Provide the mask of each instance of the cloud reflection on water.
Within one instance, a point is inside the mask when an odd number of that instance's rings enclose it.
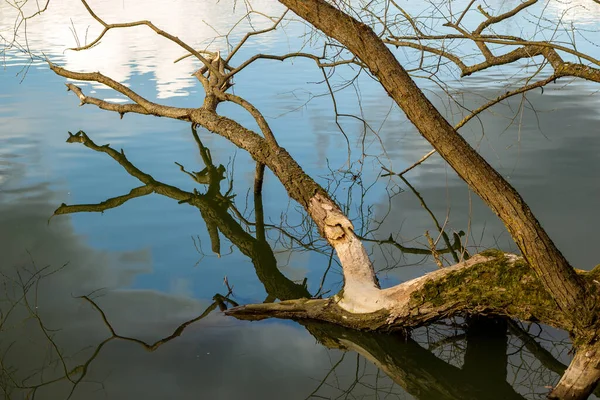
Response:
[[[177,96],[188,96],[190,88],[196,87],[197,81],[190,75],[199,67],[188,59],[175,64],[174,60],[186,54],[183,49],[164,38],[160,37],[145,26],[126,29],[115,29],[106,34],[99,45],[82,52],[69,51],[65,49],[92,42],[102,30],[102,26],[91,17],[79,0],[51,1],[48,9],[27,24],[27,46],[34,55],[47,55],[52,61],[61,63],[65,68],[76,71],[99,71],[122,83],[127,83],[135,75],[151,74],[155,82],[158,98],[162,99]],[[231,0],[194,2],[186,1],[159,1],[104,0],[89,2],[92,9],[108,23],[130,22],[140,20],[151,20],[156,26],[178,37],[197,49],[226,50],[226,41],[223,35],[229,33],[235,23],[247,13],[246,7]],[[3,36],[10,37],[12,28],[17,17],[16,10],[5,1],[0,6],[0,24]],[[252,1],[253,10],[277,17],[283,8],[276,2],[265,0]],[[252,17],[252,28],[263,29],[271,25],[272,21],[255,13]],[[8,51],[6,61],[9,65],[26,62],[25,55]],[[253,45],[268,46],[274,38],[269,35],[260,35],[252,38]],[[232,36],[240,38],[250,28],[247,21],[242,21],[235,29]],[[34,11],[35,2],[29,1],[25,8],[30,15]],[[25,36],[22,30],[20,39],[22,44]]]

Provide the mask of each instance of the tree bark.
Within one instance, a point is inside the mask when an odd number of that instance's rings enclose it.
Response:
[[[321,234],[334,248],[343,267],[344,281],[343,295],[339,300],[339,306],[350,312],[362,313],[375,312],[388,305],[380,290],[371,261],[360,239],[356,236],[352,223],[342,212],[338,206],[329,196],[324,189],[308,176],[284,148],[272,145],[256,133],[244,127],[235,121],[203,109],[197,109],[190,112],[190,120],[224,137],[237,146],[249,152],[256,161],[269,167],[278,178],[290,196],[305,208],[318,227]]]
[[[407,330],[455,315],[495,315],[540,322],[571,331],[573,327],[571,317],[558,310],[554,301],[544,288],[533,270],[520,257],[492,251],[472,257],[465,262],[436,271],[388,289],[380,290],[380,297],[371,300],[373,305],[384,303],[377,311],[366,314],[349,313],[338,305],[339,295],[329,299],[303,299],[270,304],[251,304],[230,309],[226,313],[241,319],[258,320],[271,317],[286,318],[298,320],[312,319],[335,323],[349,328],[365,330]],[[587,280],[595,279],[593,274],[587,273],[581,278]]]
[[[555,388],[551,392],[548,397],[549,399],[572,400],[587,399],[595,389],[600,378],[600,343],[589,346],[580,346],[571,362]]]

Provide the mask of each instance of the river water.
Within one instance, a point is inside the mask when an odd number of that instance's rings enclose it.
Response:
[[[4,49],[0,82],[0,269],[2,280],[0,340],[1,358],[0,384],[4,398],[77,399],[157,399],[452,398],[542,398],[559,377],[561,365],[569,362],[569,343],[565,333],[537,325],[509,324],[501,335],[478,335],[476,330],[465,333],[460,319],[418,330],[410,340],[390,335],[368,335],[332,327],[275,320],[247,323],[224,316],[219,307],[232,305],[222,295],[239,304],[334,293],[342,287],[341,271],[329,249],[271,173],[267,171],[262,195],[267,242],[256,239],[253,192],[255,165],[249,156],[223,139],[198,129],[199,146],[188,123],[129,114],[122,118],[91,106],[77,107],[77,99],[63,88],[66,80],[53,74],[42,61],[15,49]],[[253,64],[235,80],[235,93],[254,103],[266,116],[280,144],[346,207],[359,232],[368,239],[393,239],[404,248],[367,242],[382,284],[387,287],[435,269],[424,234],[438,235],[436,223],[461,241],[470,254],[491,247],[517,251],[501,223],[437,155],[401,178],[383,176],[382,166],[400,172],[431,149],[377,84],[363,74],[353,85],[336,93],[338,112],[359,115],[371,124],[341,116],[339,129],[323,77],[311,60],[298,59],[284,62],[264,61]],[[566,79],[485,112],[461,131],[504,176],[518,189],[562,251],[576,268],[591,269],[596,265],[597,228],[600,224],[600,103],[599,86]],[[64,50],[90,41],[101,31],[77,0],[53,2],[47,12],[27,22],[27,36],[18,38],[29,50],[71,70],[100,71],[155,101],[177,106],[199,106],[202,90],[191,75],[199,66],[188,60],[173,64],[184,52],[144,28],[108,32],[100,45],[84,53]],[[144,2],[124,0],[90,3],[109,23],[145,19],[198,47],[227,48],[224,36],[246,11],[242,2]],[[600,7],[581,2],[540,4],[547,19],[559,18],[582,29],[578,49],[597,54]],[[250,39],[235,61],[256,53],[283,54],[297,49],[311,30],[298,23],[287,23],[279,30]],[[471,109],[500,93],[511,70],[491,71],[451,83],[463,103]],[[206,191],[174,163],[190,171],[202,171],[208,162],[225,169],[218,196],[195,208],[164,188]],[[125,167],[151,175],[164,193],[135,196],[100,213],[97,205],[143,185]],[[120,164],[107,154],[65,140],[80,129],[98,146],[108,144],[127,158]],[[461,118],[439,87],[422,78],[418,82],[455,123]],[[1,35],[10,35],[15,17],[12,7],[2,3],[0,10]],[[86,92],[107,100],[122,102],[125,98],[98,85],[80,84]],[[221,105],[219,111],[253,128],[250,117],[232,105]],[[273,16],[282,12],[276,1],[252,1],[255,9]],[[331,82],[339,85],[353,77],[353,70],[341,68]],[[251,19],[254,29],[267,28],[271,23],[257,14]],[[248,26],[244,19],[228,39],[234,44]],[[60,215],[52,216],[62,204],[86,206]],[[398,52],[407,64],[416,62],[409,53]],[[213,235],[215,227],[221,232],[218,247]],[[451,254],[443,254],[445,264],[454,263]],[[501,2],[507,9],[516,2]]]

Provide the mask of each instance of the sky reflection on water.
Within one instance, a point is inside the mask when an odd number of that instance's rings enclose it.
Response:
[[[10,277],[35,265],[68,266],[40,282],[39,300],[40,314],[51,329],[60,329],[55,338],[73,365],[86,359],[109,333],[96,311],[76,296],[97,291],[97,300],[118,333],[150,341],[169,335],[179,324],[202,313],[216,293],[225,294],[224,276],[233,287],[236,302],[262,302],[272,294],[256,273],[255,266],[227,237],[222,237],[220,258],[211,252],[205,222],[193,207],[156,195],[135,199],[103,213],[49,217],[60,204],[97,203],[126,193],[141,184],[110,158],[75,144],[67,144],[68,131],[85,130],[96,143],[124,149],[129,161],[156,179],[190,192],[196,186],[173,162],[195,171],[204,168],[187,124],[128,114],[123,120],[90,106],[78,108],[72,94],[63,92],[63,80],[37,62],[20,84],[26,56],[7,52],[0,96],[0,231],[1,272]],[[223,317],[216,311],[187,329],[182,336],[149,354],[136,344],[116,340],[103,349],[74,398],[304,398],[317,388],[319,396],[334,397],[351,388],[354,396],[392,393],[394,398],[410,398],[420,386],[401,388],[402,362],[426,374],[439,368],[457,380],[461,373],[430,360],[420,365],[416,360],[427,358],[412,344],[390,348],[386,339],[371,340],[337,332],[332,337],[347,337],[346,345],[364,356],[327,349],[299,324],[277,321],[247,324]],[[427,247],[423,232],[436,229],[417,199],[402,181],[378,179],[382,162],[398,172],[430,150],[381,89],[364,77],[360,79],[362,112],[379,134],[365,136],[362,122],[343,120],[355,163],[347,167],[346,141],[335,124],[330,99],[323,95],[322,76],[306,59],[281,63],[261,63],[247,69],[236,82],[235,91],[265,112],[281,144],[324,186],[346,179],[335,194],[343,201],[350,191],[356,197],[348,213],[357,219],[356,226],[365,229],[373,222],[359,217],[372,205],[376,221],[387,215],[376,235],[382,238],[398,234],[408,246]],[[595,229],[600,223],[597,206],[600,195],[600,149],[597,87],[576,82],[565,88],[563,82],[529,96],[538,113],[527,110],[520,116],[516,101],[482,116],[484,135],[474,121],[463,133],[519,189],[569,260],[586,270],[597,264]],[[137,89],[144,95],[176,105],[195,106],[201,102],[197,82],[189,76],[198,66],[189,61],[171,63],[183,53],[143,28],[109,33],[100,46],[82,53],[63,50],[75,43],[72,30],[91,39],[99,30],[76,0],[54,2],[52,10],[29,26],[29,44],[34,52],[44,51],[52,60],[74,70],[98,70]],[[466,231],[471,252],[489,246],[515,250],[500,223],[439,158],[435,157],[406,176],[441,221],[447,219],[448,231]],[[216,33],[226,32],[231,23],[231,2],[161,2],[101,1],[91,3],[105,19],[117,21],[146,18],[199,47],[223,48],[223,40],[209,41]],[[200,135],[216,163],[227,166],[228,179],[234,178],[235,205],[253,218],[251,193],[254,165],[249,156],[222,139],[201,131]],[[46,359],[48,343],[31,320],[24,326],[2,332],[1,349],[18,340],[6,359],[24,375],[46,363],[55,374],[57,365]],[[307,277],[307,290],[316,293],[329,260],[328,253],[292,251],[272,236],[270,241],[279,270],[296,286]],[[522,346],[514,334],[509,339],[509,376],[518,392],[541,398],[544,384],[553,383],[558,375],[540,366],[527,351],[515,352]],[[391,285],[436,267],[431,260],[373,247],[374,259],[384,285]],[[284,214],[291,226],[303,220],[273,175],[267,172],[263,198],[268,223],[279,224]],[[283,42],[279,32],[255,38],[239,59],[253,52],[286,52],[294,48],[301,27],[289,26]],[[479,105],[482,96],[493,98],[504,75],[491,71],[483,76],[464,79],[466,104]],[[584,2],[571,2],[567,17],[591,30],[599,24]],[[358,185],[349,190],[351,176],[361,170],[364,187],[378,180],[364,196],[364,204],[357,204]],[[345,112],[359,112],[356,93],[344,91],[337,104]],[[61,398],[71,386],[64,382],[40,391],[40,398]],[[337,291],[342,278],[335,263],[324,281],[324,290]],[[274,1],[256,1],[255,7],[274,16],[281,12]],[[222,112],[251,125],[250,118],[233,106],[223,106]],[[461,356],[446,354],[455,348],[441,345],[437,355],[461,366]],[[0,22],[4,35],[15,17],[1,5]],[[107,99],[120,98],[100,87],[84,85],[85,90]],[[378,346],[389,351],[396,363],[386,365],[376,358]],[[443,388],[421,393],[421,398],[457,395]],[[547,10],[550,16],[562,15],[565,3],[554,2]],[[551,349],[563,363],[569,360],[561,346]],[[550,329],[544,337],[562,341],[565,336]],[[255,29],[269,25],[262,17],[255,18]],[[524,358],[529,363],[525,374],[518,367]],[[507,391],[503,380],[489,385]],[[510,125],[508,118],[518,114],[520,123]],[[524,381],[542,370],[533,385]],[[583,41],[581,49],[595,49],[592,43]],[[357,163],[363,149],[371,156]],[[73,25],[64,24],[66,14],[73,17]],[[364,385],[353,383],[358,372]],[[388,193],[406,190],[389,200]],[[489,396],[507,393],[490,389]],[[380,371],[397,371],[391,378]],[[332,376],[327,373],[340,361]],[[26,311],[19,309],[15,321]]]

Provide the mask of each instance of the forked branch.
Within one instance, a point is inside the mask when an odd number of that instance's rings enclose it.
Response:
[[[473,3],[469,3],[456,22],[449,21],[443,25],[457,30],[459,34],[433,35],[427,35],[418,30],[414,36],[391,36],[383,41],[398,47],[409,47],[446,58],[455,64],[461,71],[461,76],[467,76],[479,71],[492,67],[510,64],[522,59],[543,56],[552,67],[556,76],[570,76],[600,82],[600,69],[582,64],[565,62],[557,52],[562,51],[600,67],[600,61],[575,49],[550,41],[527,40],[520,37],[505,35],[487,35],[482,32],[494,25],[514,17],[525,9],[535,4],[538,0],[527,0],[508,11],[496,16],[491,15],[478,5],[478,9],[485,18],[472,32],[461,26],[460,22]],[[470,40],[477,46],[486,61],[471,65],[466,65],[459,54],[455,54],[444,48],[434,47],[425,43],[434,41],[444,43],[444,41],[453,39]],[[519,47],[507,53],[500,55],[494,55],[487,44],[499,44]],[[411,16],[404,12],[403,14],[412,26],[416,26]]]
[[[182,120],[190,121],[190,114],[193,109],[181,108],[162,105],[149,101],[124,85],[98,72],[90,73],[82,73],[67,70],[48,61],[50,67],[56,74],[70,79],[100,83],[109,87],[124,95],[135,103],[118,104],[85,95],[79,87],[73,84],[66,84],[68,90],[73,91],[81,101],[80,105],[89,104],[95,105],[102,109],[117,112],[122,116],[126,113],[132,112],[140,114],[162,116]]]

